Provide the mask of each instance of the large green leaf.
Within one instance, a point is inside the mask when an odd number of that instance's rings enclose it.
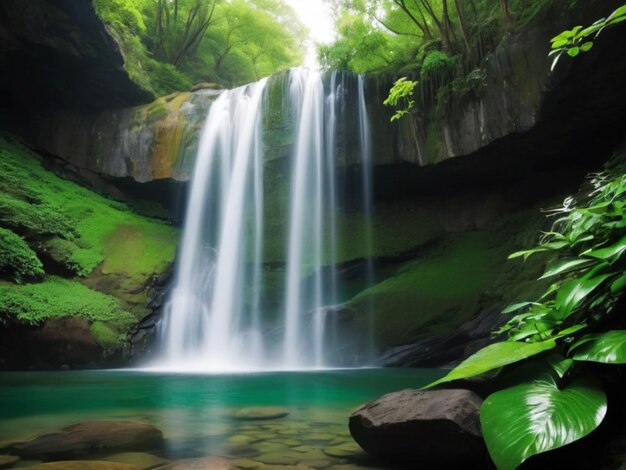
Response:
[[[588,265],[594,264],[595,261],[588,259],[581,258],[572,259],[564,260],[559,262],[554,265],[543,274],[539,279],[544,279],[556,275],[565,273],[570,271],[574,269],[579,269],[585,266],[590,266]]]
[[[626,364],[626,330],[613,330],[603,333],[586,335],[573,345],[570,351],[573,359],[579,361],[585,361],[598,362],[612,364]]]
[[[499,470],[512,470],[534,455],[564,446],[585,436],[595,429],[602,421],[606,413],[606,395],[597,380],[592,377],[575,379],[571,384],[560,390],[554,377],[545,377],[540,380],[532,381],[499,391],[489,396],[482,405],[480,417],[483,435],[491,457]]]
[[[424,388],[429,388],[442,383],[466,378],[476,376],[495,369],[511,364],[552,349],[556,346],[555,338],[553,338],[542,342],[530,343],[510,341],[494,343],[482,349],[468,358],[451,371],[444,377],[430,384]]]
[[[615,257],[619,257],[626,249],[626,235],[612,245],[607,247],[594,250],[586,254],[588,256],[599,259],[604,260],[608,260]]]
[[[557,292],[556,301],[558,308],[560,320],[567,318],[583,299],[584,299],[590,294],[608,278],[615,273],[603,274],[591,277],[593,270],[588,275],[568,281],[561,286]]]

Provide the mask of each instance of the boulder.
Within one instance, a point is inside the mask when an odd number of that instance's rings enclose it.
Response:
[[[435,465],[439,468],[462,466],[468,468],[472,462],[478,461],[486,455],[480,427],[479,412],[482,400],[478,395],[468,390],[450,390],[420,391],[408,389],[398,392],[391,393],[364,405],[353,412],[349,420],[350,432],[358,444],[367,452],[382,459],[404,464],[418,464],[426,469],[430,465]]]
[[[101,453],[108,451],[137,451],[149,449],[161,444],[163,436],[161,431],[153,425],[138,421],[111,421],[104,420],[87,422],[70,425],[52,433],[40,435],[29,441],[13,445],[13,451],[22,457],[33,458],[41,458],[70,457],[88,454],[95,451]]]

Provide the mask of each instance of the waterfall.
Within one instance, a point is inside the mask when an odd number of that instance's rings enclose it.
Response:
[[[291,137],[286,154],[284,198],[288,203],[281,222],[284,263],[267,264],[266,255],[266,232],[275,221],[265,221],[266,214],[280,211],[265,199],[269,189],[267,181],[277,170],[269,168],[270,154],[264,124],[270,115],[270,86],[267,79],[239,88],[222,92],[211,105],[201,133],[191,182],[173,288],[160,325],[160,356],[155,367],[182,370],[220,371],[319,368],[337,365],[331,353],[343,344],[336,313],[342,300],[338,249],[340,237],[338,218],[347,205],[342,202],[340,174],[355,166],[361,175],[357,199],[365,226],[362,233],[365,239],[366,285],[373,283],[372,246],[372,199],[371,147],[363,78],[334,72],[328,76],[316,71],[295,69],[290,71],[284,87],[280,112],[281,128],[289,128]],[[357,163],[346,150],[347,144],[339,145],[340,122],[344,140],[350,135],[357,136]],[[278,278],[280,298],[267,292],[268,276]],[[368,319],[364,342],[371,354],[371,323]]]

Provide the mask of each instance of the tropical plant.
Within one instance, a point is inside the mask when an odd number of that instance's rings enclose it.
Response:
[[[550,257],[548,267],[539,279],[553,282],[538,300],[513,304],[504,309],[503,313],[515,315],[495,333],[507,335],[507,339],[487,346],[468,358],[442,378],[425,388],[490,372],[496,392],[488,396],[481,407],[480,416],[484,438],[493,461],[500,470],[514,469],[532,456],[567,445],[586,436],[600,425],[607,412],[607,398],[601,381],[593,372],[593,363],[615,365],[626,365],[626,321],[618,313],[626,287],[626,168],[622,163],[610,172],[592,175],[590,192],[579,205],[572,197],[566,198],[562,206],[549,212],[556,218],[550,231],[543,233],[536,247],[514,253],[508,258],[526,258],[540,254]],[[573,57],[593,47],[584,39],[626,19],[626,4],[587,28],[579,26],[560,34],[551,40],[553,53],[558,53],[556,61],[564,52]]]
[[[575,57],[584,52],[588,52],[593,46],[593,41],[601,32],[622,22],[626,21],[626,3],[605,18],[601,18],[588,27],[576,26],[570,30],[566,30],[551,39],[551,50],[550,54],[555,56],[550,70],[554,70],[560,58],[565,54],[571,57]]]
[[[415,87],[419,82],[408,80],[407,77],[402,77],[395,82],[383,104],[388,106],[392,106],[396,108],[394,115],[390,119],[392,122],[401,118],[412,110],[415,105],[415,101],[411,98]]]
[[[447,375],[429,386],[497,371],[494,383],[499,390],[487,397],[481,409],[481,421],[484,437],[491,457],[499,469],[513,469],[534,455],[564,446],[587,435],[601,423],[607,411],[606,395],[600,381],[592,372],[591,363],[626,364],[626,330],[622,329],[624,320],[616,316],[617,305],[626,288],[626,174],[611,179],[605,174],[595,174],[592,181],[593,189],[587,202],[577,207],[573,198],[567,198],[562,206],[550,213],[557,218],[551,231],[543,234],[537,247],[511,254],[510,258],[526,258],[539,254],[548,255],[553,260],[540,278],[554,281],[539,300],[510,305],[503,313],[517,313],[497,332],[509,335],[506,340],[489,345],[464,361]]]

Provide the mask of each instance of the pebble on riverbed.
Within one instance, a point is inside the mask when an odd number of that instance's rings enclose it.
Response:
[[[230,415],[231,418],[237,420],[270,420],[283,418],[289,415],[289,413],[287,409],[279,407],[252,407],[248,408],[243,408],[236,411]]]

